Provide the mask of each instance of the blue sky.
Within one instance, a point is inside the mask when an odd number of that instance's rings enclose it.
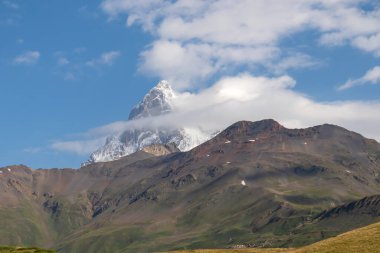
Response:
[[[277,8],[271,10],[270,3],[225,0],[204,2],[200,1],[136,1],[120,0],[88,1],[24,1],[0,0],[0,166],[15,164],[25,164],[34,168],[61,167],[76,167],[87,158],[90,147],[83,151],[72,148],[57,148],[56,143],[88,141],[92,129],[127,119],[130,109],[161,79],[168,79],[179,93],[186,91],[202,96],[209,89],[221,87],[220,80],[234,81],[230,87],[245,89],[246,86],[237,84],[243,79],[255,86],[259,76],[275,79],[284,76],[290,77],[297,84],[288,86],[279,93],[286,100],[288,95],[305,98],[313,105],[311,112],[322,105],[334,105],[326,118],[319,116],[314,118],[307,113],[297,114],[298,109],[290,109],[277,116],[275,107],[265,113],[241,114],[244,119],[254,120],[278,116],[280,121],[296,127],[331,121],[362,133],[373,138],[380,136],[380,121],[375,112],[379,109],[380,79],[380,50],[380,14],[379,1],[337,1],[333,4],[315,0],[313,4],[302,4],[294,9],[286,0]],[[214,120],[223,128],[234,119]],[[271,97],[265,93],[267,101],[270,108]],[[241,14],[245,9],[251,12]],[[273,86],[276,93],[279,86]],[[260,109],[254,106],[253,111]]]
[[[8,7],[3,3],[0,7],[1,20],[13,20],[8,24],[0,24],[0,90],[1,104],[0,115],[2,115],[0,137],[2,145],[0,159],[1,165],[22,163],[37,167],[77,165],[84,158],[61,153],[46,148],[53,140],[84,131],[95,126],[126,118],[132,105],[137,102],[156,80],[147,78],[137,74],[136,69],[138,54],[149,40],[149,36],[136,29],[125,29],[124,22],[107,22],[107,18],[99,9],[99,2],[87,7],[88,1],[47,1],[43,4],[39,5],[32,1],[15,2],[19,8],[15,9]],[[105,65],[94,67],[86,66],[86,62],[99,58],[101,54],[112,51],[119,51],[120,55],[111,66]],[[40,57],[35,64],[13,64],[14,58],[28,51],[39,51]],[[59,57],[66,58],[71,62],[65,66],[59,66]],[[68,80],[64,76],[71,74],[75,76]]]

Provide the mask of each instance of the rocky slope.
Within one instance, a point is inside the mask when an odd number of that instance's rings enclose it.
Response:
[[[176,152],[161,156],[139,151],[111,162],[89,164],[78,170],[66,169],[32,170],[24,166],[12,166],[0,169],[0,233],[0,244],[34,245],[57,249],[61,252],[148,252],[173,249],[223,247],[239,244],[276,247],[304,245],[336,234],[345,229],[339,222],[329,222],[315,219],[321,212],[367,196],[379,194],[380,144],[348,130],[332,125],[324,125],[303,129],[287,129],[271,119],[257,122],[237,122],[210,140],[187,152]],[[361,226],[360,219],[345,219],[353,227]]]
[[[127,130],[117,136],[110,136],[106,141],[105,145],[92,153],[88,161],[82,165],[100,162],[112,161],[142,149],[153,144],[166,144],[173,143],[182,151],[187,151],[200,144],[208,140],[214,136],[216,132],[206,132],[198,128],[187,128],[169,129],[163,127],[154,129],[148,128],[139,128]],[[132,109],[129,115],[128,120],[130,121],[167,114],[175,111],[173,101],[177,96],[167,81],[161,81],[144,96],[143,100]]]
[[[375,195],[373,196],[369,196],[359,200],[353,201],[349,203],[335,207],[329,210],[324,211],[315,218],[318,220],[322,220],[327,219],[336,218],[340,216],[362,216],[366,215],[374,217],[380,217],[380,195]]]
[[[147,153],[152,154],[156,156],[161,156],[170,154],[176,152],[180,152],[180,151],[174,143],[168,143],[170,144],[162,145],[158,144],[154,144],[145,147],[141,150]]]

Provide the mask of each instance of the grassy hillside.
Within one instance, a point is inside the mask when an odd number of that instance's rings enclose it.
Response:
[[[0,208],[0,245],[35,245],[43,247],[45,242],[53,243],[53,233],[51,232],[51,228],[46,219],[41,219],[47,217],[41,208],[29,201],[25,201],[17,207],[6,207]]]
[[[252,249],[230,250],[198,250],[180,251],[176,251],[176,253],[270,253],[274,252],[295,253],[322,253],[326,252],[333,253],[338,253],[343,252],[347,253],[362,252],[377,252],[380,248],[380,222],[371,225],[348,232],[332,238],[327,239],[311,245],[296,249]]]
[[[38,248],[30,248],[18,247],[4,246],[0,246],[0,253],[52,253],[56,252],[56,251],[40,249]]]

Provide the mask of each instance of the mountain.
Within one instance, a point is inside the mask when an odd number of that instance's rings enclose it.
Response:
[[[100,162],[112,161],[135,152],[153,144],[160,144],[164,145],[173,143],[182,151],[187,151],[200,144],[208,140],[214,136],[216,132],[207,132],[199,128],[187,128],[169,129],[163,127],[152,129],[145,128],[139,129],[129,129],[117,136],[110,136],[106,141],[105,145],[92,153],[88,161],[82,165]],[[161,81],[144,96],[143,100],[132,109],[127,120],[131,121],[149,117],[153,117],[171,113],[175,110],[173,101],[177,96],[167,81]]]
[[[156,116],[172,112],[173,108],[172,100],[177,96],[167,81],[162,80],[144,96],[143,100],[134,107],[131,111],[128,118],[130,120],[153,116]]]
[[[264,120],[256,122],[241,121],[232,125],[213,138],[187,152],[170,152],[166,155],[162,154],[163,147],[154,146],[149,148],[150,154],[141,150],[111,162],[92,163],[77,170],[67,169],[33,170],[24,166],[11,166],[0,169],[0,244],[29,245],[56,249],[60,252],[144,252],[199,248],[223,248],[241,244],[259,247],[289,247],[306,245],[333,236],[350,229],[376,221],[376,217],[367,215],[365,219],[360,219],[364,211],[359,210],[339,218],[320,215],[348,203],[379,194],[380,188],[380,144],[343,128],[328,124],[302,129],[288,129],[273,120]],[[342,225],[339,220],[347,224]]]

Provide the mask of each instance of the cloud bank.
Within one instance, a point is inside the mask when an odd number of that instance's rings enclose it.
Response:
[[[87,154],[101,146],[107,136],[119,134],[127,129],[150,128],[154,129],[159,127],[172,128],[186,127],[191,128],[200,128],[204,130],[222,130],[237,121],[242,120],[256,121],[266,118],[272,118],[289,128],[302,128],[327,123],[336,124],[363,134],[368,137],[380,140],[380,135],[378,128],[380,121],[378,114],[380,110],[380,102],[343,101],[329,102],[318,102],[307,96],[294,90],[297,81],[286,75],[274,78],[262,77],[255,77],[248,74],[242,74],[238,76],[223,78],[209,88],[197,93],[179,93],[173,102],[174,112],[169,114],[130,121],[112,123],[108,125],[93,129],[82,135],[83,139],[74,141],[63,141],[54,143],[52,147],[59,150],[70,151],[79,154]]]
[[[220,73],[227,74],[232,69],[244,66],[248,70],[254,70],[259,67],[263,67],[276,74],[285,72],[289,68],[300,68],[313,66],[316,60],[311,56],[305,55],[300,52],[291,52],[292,58],[286,59],[289,55],[288,50],[282,46],[282,40],[303,32],[311,32],[316,35],[317,42],[322,46],[336,46],[349,45],[353,47],[370,53],[376,57],[380,57],[380,5],[372,1],[358,0],[280,0],[241,0],[237,1],[227,0],[194,1],[182,0],[171,1],[165,0],[145,0],[141,1],[121,0],[104,0],[100,6],[111,19],[126,15],[126,26],[139,25],[145,31],[153,35],[155,39],[141,54],[141,63],[140,70],[174,82],[177,88],[184,88],[195,85],[208,78]]]

